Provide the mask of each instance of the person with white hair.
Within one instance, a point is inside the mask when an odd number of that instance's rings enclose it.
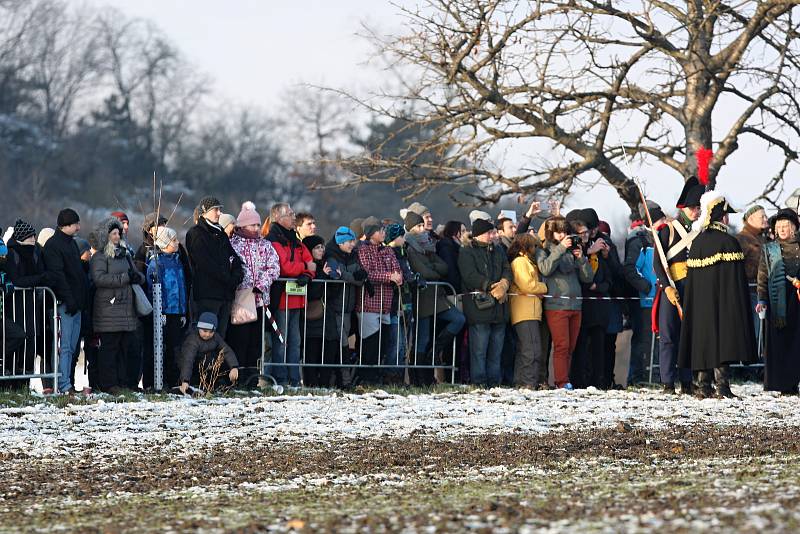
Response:
[[[156,281],[161,284],[161,311],[165,318],[163,329],[163,341],[164,351],[163,368],[164,384],[167,388],[179,385],[179,361],[180,348],[189,315],[189,289],[186,278],[186,273],[189,268],[185,263],[184,257],[179,253],[180,245],[176,231],[168,227],[158,227],[154,242],[155,249],[147,263],[147,288],[151,301],[153,301],[153,286]],[[145,375],[153,377],[154,360],[152,356],[144,361]],[[148,380],[148,387],[153,383]]]

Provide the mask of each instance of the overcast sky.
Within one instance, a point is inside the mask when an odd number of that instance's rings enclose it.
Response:
[[[382,73],[378,67],[367,65],[371,47],[358,35],[362,22],[386,32],[397,32],[403,21],[398,15],[398,8],[387,0],[187,0],[90,0],[94,4],[115,6],[128,15],[150,19],[164,31],[195,65],[214,78],[216,93],[232,101],[259,106],[268,111],[280,109],[282,96],[289,85],[305,82],[365,91],[382,83]],[[719,187],[741,208],[759,193],[772,171],[764,166],[765,154],[744,144],[723,169]],[[674,172],[656,169],[635,169],[646,181],[649,195],[666,207],[673,205],[680,182]],[[624,210],[625,206],[609,186],[601,185],[590,191],[576,194],[568,206],[591,202],[608,210]],[[789,191],[800,187],[800,173],[796,165],[785,188]],[[413,5],[415,0],[401,0],[403,5]],[[776,169],[780,161],[773,157],[775,164]]]

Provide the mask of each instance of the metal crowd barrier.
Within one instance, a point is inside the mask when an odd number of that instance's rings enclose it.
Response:
[[[427,282],[424,290],[414,285],[412,297],[413,305],[410,313],[404,309],[408,303],[403,302],[401,291],[396,310],[377,312],[379,326],[375,334],[368,336],[377,335],[377,362],[365,362],[364,345],[364,327],[363,312],[351,312],[356,322],[356,342],[357,356],[352,359],[347,341],[351,334],[338,328],[338,361],[326,362],[326,330],[330,320],[327,307],[329,286],[342,285],[342,292],[354,286],[363,311],[367,291],[361,283],[353,283],[340,280],[315,280],[308,283],[300,327],[301,341],[301,354],[298,362],[287,362],[288,343],[283,343],[284,350],[282,355],[277,355],[270,349],[269,362],[266,356],[267,347],[266,338],[275,332],[265,312],[262,316],[262,360],[260,364],[263,374],[271,374],[266,372],[268,367],[321,367],[367,369],[438,369],[449,370],[451,383],[455,383],[458,356],[457,339],[453,340],[451,362],[436,363],[436,341],[437,307],[439,296],[438,287],[444,287],[447,297],[453,296],[455,301],[450,303],[461,310],[460,300],[454,287],[447,282]],[[309,291],[314,284],[323,284],[322,296],[323,310],[321,321],[322,349],[321,362],[309,362],[307,356]],[[430,356],[430,360],[418,361],[420,354],[416,349],[416,341],[419,337],[419,307],[420,293],[425,290],[434,291],[433,305],[434,313],[430,318],[431,330],[428,340],[429,349],[424,354]],[[394,333],[396,341],[391,349],[395,354],[384,353],[383,348],[384,325],[389,324],[389,334]],[[375,291],[382,303],[386,291],[394,291],[383,284],[376,284]],[[285,309],[273,313],[284,314],[283,327],[289,323],[288,301],[291,295],[286,293]],[[296,279],[280,278],[275,283],[296,282]],[[341,316],[345,315],[345,298],[341,296]],[[396,326],[391,320],[392,315],[397,317]],[[287,332],[281,332],[287,342]],[[401,354],[403,345],[406,350]]]
[[[36,378],[53,380],[53,389],[57,388],[58,368],[58,349],[60,328],[56,297],[52,290],[46,287],[18,288],[0,295],[0,338],[2,342],[2,357],[0,361],[0,380],[22,380]]]

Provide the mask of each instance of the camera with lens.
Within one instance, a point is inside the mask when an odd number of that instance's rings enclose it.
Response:
[[[566,236],[571,239],[572,244],[570,248],[569,246],[569,250],[575,250],[581,247],[582,243],[581,238],[581,236],[577,234],[573,234]]]

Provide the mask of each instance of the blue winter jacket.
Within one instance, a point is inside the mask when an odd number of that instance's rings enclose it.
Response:
[[[636,263],[636,269],[641,276],[650,282],[650,291],[647,293],[639,292],[640,304],[641,308],[649,308],[653,306],[653,300],[655,296],[657,287],[656,276],[653,265],[653,257],[654,249],[651,245],[642,249]]]
[[[186,286],[183,267],[178,253],[171,254],[162,253],[158,254],[158,271],[162,294],[162,313],[172,315],[187,315],[187,301]],[[154,256],[148,260],[147,269],[147,280],[149,296],[152,302],[153,283],[156,267],[156,260]]]

